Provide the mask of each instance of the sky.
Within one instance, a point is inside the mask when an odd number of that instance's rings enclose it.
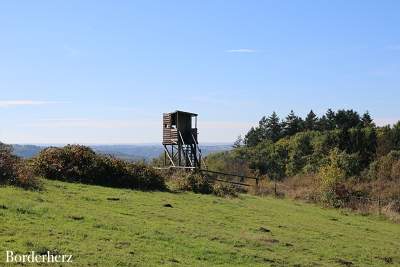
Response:
[[[260,118],[275,111],[283,118],[293,109],[298,115],[305,116],[311,109],[320,116],[328,109],[354,109],[362,113],[368,110],[380,126],[400,120],[400,1],[327,1],[244,1],[197,0],[189,1],[78,1],[10,1],[0,1],[0,141],[7,143],[62,144],[66,143],[105,144],[161,143],[161,113],[177,110],[184,110],[199,114],[198,122],[200,142],[233,142],[239,134],[245,134],[250,127],[257,124]]]

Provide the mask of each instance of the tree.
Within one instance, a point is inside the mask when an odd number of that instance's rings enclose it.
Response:
[[[288,156],[287,160],[286,171],[287,175],[291,176],[296,174],[300,172],[306,164],[309,157],[312,154],[313,150],[311,142],[314,137],[314,132],[301,132],[290,138],[288,145]]]
[[[293,110],[291,110],[284,123],[284,129],[283,131],[285,136],[291,136],[301,131],[302,131],[303,125],[303,121],[300,117],[296,116]]]
[[[233,145],[233,148],[239,148],[243,146],[244,142],[244,141],[241,135],[239,135]]]
[[[363,127],[372,127],[374,126],[373,121],[368,111],[364,113],[361,120],[362,122]]]
[[[281,137],[282,133],[282,125],[278,116],[275,111],[274,111],[271,116],[269,116],[266,120],[265,127],[266,133],[266,137],[274,142],[276,142]]]
[[[377,137],[375,128],[371,127],[367,127],[363,128],[352,128],[345,132],[348,134],[346,136],[347,138],[344,143],[342,149],[348,153],[352,154],[354,153],[358,154],[361,166],[363,168],[369,165],[371,161],[373,161],[376,153],[377,145]]]
[[[271,116],[267,117],[263,116],[259,122],[259,127],[252,127],[245,137],[244,143],[248,146],[254,146],[258,144],[264,140],[271,140],[274,142],[278,140],[282,137],[282,124],[279,118],[274,111]]]
[[[308,130],[313,131],[311,130],[316,130],[317,128],[318,119],[315,113],[314,113],[312,109],[308,114],[306,118],[304,123],[305,125],[305,129]]]
[[[376,155],[378,158],[387,155],[390,151],[394,149],[393,136],[393,130],[389,125],[377,128],[377,144]]]
[[[279,180],[283,178],[285,174],[285,161],[286,155],[284,155],[278,145],[270,140],[260,143],[252,152],[250,156],[250,162],[249,167],[254,170],[258,172],[262,175],[266,174],[272,180]]]
[[[325,115],[327,120],[327,129],[325,130],[332,130],[336,128],[336,114],[332,109],[328,109],[328,110]]]
[[[263,116],[259,122],[259,126],[258,126],[260,138],[262,140],[268,139],[268,128],[267,124],[268,122],[268,118],[265,116]]]
[[[336,113],[335,118],[336,124],[338,128],[343,130],[347,130],[354,127],[359,127],[362,123],[362,122],[358,113],[352,110],[338,110]]]
[[[392,131],[392,136],[394,149],[399,150],[400,150],[400,121],[393,126]]]
[[[244,143],[246,146],[251,147],[255,146],[262,141],[261,128],[259,127],[254,128],[253,126],[245,136]]]
[[[327,115],[323,115],[319,120],[317,124],[317,130],[322,131],[328,131],[333,129],[331,127],[329,121],[326,116]]]

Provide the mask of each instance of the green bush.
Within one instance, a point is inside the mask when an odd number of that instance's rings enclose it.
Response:
[[[38,156],[33,161],[35,173],[48,179],[52,179],[70,182],[75,182],[112,187],[147,190],[163,190],[166,188],[164,178],[154,170],[146,166],[127,162],[122,160],[107,156],[98,155],[91,149],[85,146],[73,145],[69,145],[62,148],[48,148],[40,152]]]

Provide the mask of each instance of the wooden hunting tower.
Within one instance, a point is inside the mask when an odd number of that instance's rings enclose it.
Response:
[[[201,165],[201,151],[198,145],[197,114],[181,111],[175,111],[175,112],[163,114],[163,144],[165,152],[164,162],[166,166],[181,168],[196,169],[196,168],[200,169]]]

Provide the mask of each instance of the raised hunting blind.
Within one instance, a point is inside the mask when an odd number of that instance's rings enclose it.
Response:
[[[170,167],[194,169],[200,169],[202,158],[201,151],[198,144],[197,114],[183,111],[175,111],[175,112],[163,114],[163,144],[165,152],[164,155],[164,165]]]

